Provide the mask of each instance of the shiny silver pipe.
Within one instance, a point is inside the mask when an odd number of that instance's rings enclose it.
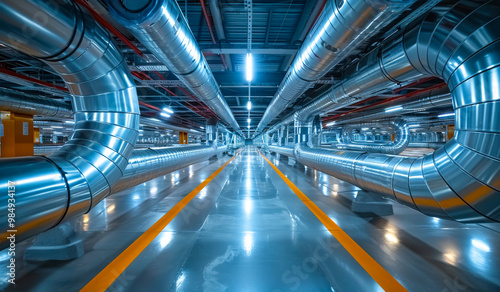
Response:
[[[222,17],[221,12],[219,6],[219,0],[209,0],[209,5],[211,14],[218,40],[222,43],[227,42],[226,39],[224,28],[222,21]],[[227,64],[227,70],[232,71],[233,65],[232,66],[232,61],[230,55],[220,55],[222,59],[223,58],[224,58]]]
[[[363,111],[362,115],[351,117],[348,115],[337,120],[336,121],[336,125],[347,123],[355,123],[364,121],[369,120],[373,120],[386,118],[395,116],[399,116],[414,112],[423,111],[433,108],[438,107],[452,106],[452,98],[451,93],[446,93],[435,96],[431,96],[423,98],[410,102],[406,102],[403,100],[399,103],[395,103],[390,106],[402,105],[403,107],[402,111],[392,112],[386,112],[380,108],[367,111]]]
[[[59,150],[62,146],[60,145],[47,145],[39,146],[35,145],[34,148],[34,155],[48,155],[53,153]]]
[[[205,160],[215,155],[219,152],[225,151],[227,146],[222,146],[218,147],[214,146],[196,145],[198,146],[182,146],[157,148],[139,149],[135,149],[123,176],[113,188],[113,193],[115,193],[145,182],[195,163]]]
[[[316,81],[323,76],[364,41],[396,17],[405,9],[413,4],[416,0],[403,1],[381,0],[347,0],[341,1],[329,0],[326,4],[323,11],[296,56],[278,90],[257,127],[257,132],[261,131],[290,104],[292,103]]]
[[[226,38],[223,25],[222,22],[222,16],[219,7],[219,1],[217,0],[209,0],[209,4],[210,10],[215,28],[217,36],[220,42],[225,42]]]
[[[71,0],[17,0],[13,1],[0,1],[0,42],[42,60],[61,76],[66,83],[73,98],[75,130],[70,140],[58,151],[47,157],[26,157],[0,160],[0,200],[7,202],[8,190],[15,190],[17,240],[21,240],[51,228],[67,218],[85,213],[111,193],[111,188],[123,175],[138,135],[139,119],[139,108],[134,80],[130,74],[125,61],[111,35]],[[7,224],[6,220],[0,223],[1,231],[0,248],[5,247]],[[0,217],[7,218],[7,204],[1,204]]]
[[[4,88],[0,88],[0,110],[7,111],[11,111],[17,113],[31,115],[38,115],[46,117],[73,118],[73,112],[70,104],[57,100],[49,98],[35,96],[11,89]]]
[[[438,149],[445,145],[445,143],[443,142],[411,142],[408,144],[408,148],[425,148]]]
[[[242,135],[240,128],[224,98],[214,77],[176,1],[172,0],[160,0],[144,1],[141,6],[134,3],[134,9],[128,9],[129,2],[114,0],[107,0],[110,11],[114,18],[128,28],[137,39],[175,74],[192,91],[223,121],[227,123],[237,132]]]
[[[382,126],[387,126],[393,128],[395,132],[395,141],[383,145],[358,143],[340,143],[336,145],[337,149],[362,151],[382,153],[393,154],[399,154],[407,148],[409,141],[409,128],[407,123],[405,120],[397,118],[393,120],[374,123],[348,124],[352,128],[371,127],[375,125],[379,127]]]
[[[269,151],[290,157],[293,157],[294,155],[294,147],[290,146],[289,146],[270,145],[268,147]]]
[[[175,131],[184,132],[186,132],[193,135],[202,136],[206,134],[202,132],[197,130],[187,128],[179,126],[172,125],[160,120],[154,119],[156,118],[141,117],[140,120],[140,124],[161,129],[167,129]]]
[[[305,144],[296,145],[295,154],[297,161],[358,186],[366,190],[384,194],[429,216],[448,218],[463,222],[479,222],[500,221],[500,187],[498,178],[500,174],[500,148],[491,145],[500,145],[500,126],[498,122],[500,103],[496,84],[500,84],[500,30],[500,3],[496,1],[452,1],[441,4],[407,27],[401,37],[375,51],[367,57],[377,59],[379,55],[384,78],[402,81],[418,72],[424,75],[436,76],[446,81],[452,94],[455,117],[455,136],[441,148],[431,155],[415,158],[349,151],[332,151],[310,148]],[[366,74],[366,78],[358,78],[359,85],[365,84],[371,74]],[[376,80],[378,75],[370,77]]]

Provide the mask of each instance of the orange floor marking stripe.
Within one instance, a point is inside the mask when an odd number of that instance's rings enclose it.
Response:
[[[117,257],[97,275],[84,287],[80,291],[86,292],[105,291],[120,275],[139,255],[161,232],[188,203],[205,187],[238,155],[235,155],[216,171],[211,175],[180,201],[154,224]]]
[[[312,212],[322,223],[339,242],[375,281],[386,291],[407,291],[400,283],[379,264],[365,251],[326,214],[315,204],[296,186],[270,161],[259,151],[262,156],[285,182],[299,198]]]

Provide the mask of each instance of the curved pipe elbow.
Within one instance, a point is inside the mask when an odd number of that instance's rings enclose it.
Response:
[[[127,65],[120,51],[107,31],[101,27],[78,6],[70,0],[59,0],[37,1],[31,0],[15,2],[9,1],[0,3],[0,41],[21,51],[41,59],[61,75],[73,96],[75,130],[71,138],[60,150],[45,158],[32,158],[4,159],[0,160],[0,172],[18,185],[17,191],[19,219],[17,223],[19,241],[56,225],[64,219],[87,212],[109,194],[113,185],[122,177],[138,136],[139,118],[139,109],[135,84],[128,70]],[[31,19],[32,13],[44,13],[47,17],[47,22],[43,27],[40,23],[30,22],[26,23],[26,19]],[[58,198],[51,201],[35,193],[49,191]],[[30,166],[41,171],[30,171],[15,172],[8,169]],[[29,36],[19,31],[19,27],[29,27],[34,34]]]

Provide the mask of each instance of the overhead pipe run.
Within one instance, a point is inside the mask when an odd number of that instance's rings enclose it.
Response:
[[[373,120],[391,117],[397,115],[399,116],[414,112],[423,111],[433,108],[437,107],[441,107],[452,106],[452,100],[451,93],[441,95],[425,97],[411,102],[404,102],[404,99],[401,100],[402,103],[398,103],[393,105],[402,105],[402,109],[397,112],[386,112],[380,109],[381,108],[370,110],[364,111],[358,116],[354,117],[350,117],[350,115],[347,115],[343,118],[339,119],[335,121],[335,125],[339,125],[347,123],[354,123],[361,122],[367,120]]]
[[[291,66],[264,115],[259,123],[256,131],[260,132],[291,103],[292,103],[316,81],[323,76],[343,59],[347,56],[368,37],[396,18],[402,11],[412,5],[416,0],[404,1],[382,0],[347,0],[343,1],[329,0],[326,4],[322,13],[298,52]]]
[[[374,123],[349,124],[349,128],[358,128],[369,127],[378,126],[376,127],[385,126],[390,127],[394,129],[395,133],[395,140],[394,142],[382,145],[371,144],[353,143],[340,143],[336,145],[337,149],[362,151],[382,153],[393,154],[399,154],[407,148],[409,141],[409,128],[407,123],[405,120],[397,118],[389,121],[382,121]]]
[[[6,111],[10,111],[22,114],[33,115],[38,115],[46,117],[73,118],[73,112],[70,105],[59,100],[31,95],[18,91],[5,88],[0,88],[0,110]]]
[[[50,0],[44,1],[27,0],[23,1],[0,1],[0,41],[24,53],[41,59],[60,75],[66,83],[73,98],[73,106],[75,114],[75,129],[70,141],[53,154],[46,157],[27,157],[0,160],[0,173],[3,179],[0,181],[1,197],[7,203],[8,192],[15,184],[16,216],[16,239],[21,240],[51,228],[67,218],[85,213],[111,193],[111,188],[122,176],[134,147],[138,135],[139,119],[139,109],[135,84],[128,70],[126,62],[108,32],[97,24],[73,2],[68,0]],[[0,249],[6,246],[7,221],[3,221],[1,227]],[[0,206],[1,218],[7,218],[7,204]],[[44,22],[37,21],[39,15],[43,15]]]
[[[500,3],[496,1],[444,1],[407,27],[397,38],[385,43],[356,64],[356,72],[363,72],[360,77],[352,80],[352,86],[358,85],[358,90],[361,95],[366,84],[370,84],[369,88],[388,88],[392,82],[402,82],[418,75],[439,77],[447,83],[452,95],[455,118],[455,136],[431,155],[415,158],[354,151],[334,151],[308,147],[303,143],[296,146],[294,155],[298,162],[326,173],[367,190],[388,196],[427,215],[465,222],[483,222],[500,221],[500,187],[498,178],[500,174],[500,150],[491,146],[500,143],[500,126],[498,122],[500,97],[495,84],[500,83],[500,32],[497,28],[500,24]]]
[[[73,119],[74,114],[70,104],[62,101],[46,97],[39,97],[14,90],[5,88],[0,88],[0,110],[9,111],[23,114],[36,115],[47,117],[66,119]],[[204,135],[203,132],[179,126],[172,125],[156,119],[140,116],[140,124],[169,130],[188,132],[194,135]],[[35,121],[36,125],[41,126],[45,124],[41,121]],[[219,125],[219,129],[224,126]]]
[[[5,159],[0,159],[1,189],[0,197],[6,201],[10,191],[15,190],[16,218],[16,240],[20,241],[51,228],[68,219],[85,213],[110,194],[226,151],[227,145],[188,146],[156,148],[133,150],[138,134],[140,117],[135,85],[122,56],[109,34],[84,13],[79,6],[68,0],[52,0],[43,2],[26,0],[13,3],[0,2],[0,42],[42,59],[61,75],[73,96],[75,128],[70,140],[52,155]],[[8,228],[6,220],[1,226],[0,248],[5,248]],[[33,13],[47,16],[47,22],[42,26],[34,22],[25,22],[32,18]],[[0,208],[1,216],[7,218],[7,204]],[[34,104],[47,105],[46,99],[35,99]],[[30,105],[18,103],[17,108],[30,109]],[[30,35],[24,34],[20,27],[29,27]]]
[[[209,67],[176,1],[172,0],[157,0],[137,2],[125,1],[107,0],[110,11],[114,18],[128,28],[139,41],[162,62],[182,81],[223,121],[229,124],[238,134],[243,135],[238,124],[225,100]]]

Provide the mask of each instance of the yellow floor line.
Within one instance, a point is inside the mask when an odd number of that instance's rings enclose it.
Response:
[[[339,242],[375,281],[386,291],[407,291],[398,281],[379,264],[365,251],[331,219],[296,186],[270,161],[259,151],[262,156],[285,182],[299,198],[322,223]]]
[[[145,232],[98,274],[84,287],[79,291],[93,291],[105,291],[120,275],[139,255],[161,232],[188,203],[205,187],[238,155],[235,155],[216,171],[211,175],[180,201]]]

